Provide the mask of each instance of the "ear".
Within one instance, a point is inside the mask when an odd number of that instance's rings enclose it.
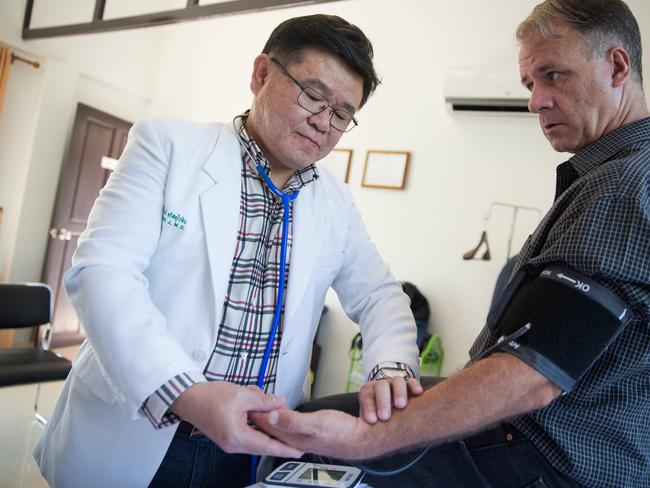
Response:
[[[630,76],[631,72],[630,58],[626,50],[619,46],[611,48],[607,55],[608,60],[611,64],[612,72],[612,87],[618,87],[624,85]]]
[[[271,62],[270,57],[266,54],[260,54],[254,59],[253,70],[251,78],[250,88],[253,94],[257,94],[262,87],[264,85],[269,74]]]

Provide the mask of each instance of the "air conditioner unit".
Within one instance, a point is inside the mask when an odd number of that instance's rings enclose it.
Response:
[[[530,113],[528,109],[529,92],[521,86],[516,71],[506,67],[502,70],[496,71],[484,71],[476,69],[456,69],[447,73],[445,81],[445,100],[449,108],[453,111],[523,113]]]

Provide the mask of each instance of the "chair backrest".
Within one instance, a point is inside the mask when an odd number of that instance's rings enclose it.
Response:
[[[23,328],[39,326],[50,322],[52,306],[52,293],[50,288],[46,284],[40,283],[0,283],[0,328],[5,329]]]

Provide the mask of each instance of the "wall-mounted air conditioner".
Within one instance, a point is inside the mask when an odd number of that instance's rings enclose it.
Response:
[[[529,113],[528,106],[529,92],[521,86],[516,72],[509,68],[504,68],[503,70],[493,71],[474,69],[458,69],[449,71],[446,76],[445,83],[445,100],[449,108],[455,112],[494,112],[517,113]]]

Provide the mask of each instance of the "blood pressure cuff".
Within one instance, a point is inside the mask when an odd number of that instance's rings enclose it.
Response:
[[[580,378],[605,351],[631,318],[631,313],[626,304],[605,287],[595,281],[563,266],[551,265],[543,268],[525,268],[519,271],[504,290],[488,316],[487,325],[499,338],[499,342],[483,353],[484,357],[498,350],[510,353],[531,366],[567,393]]]

